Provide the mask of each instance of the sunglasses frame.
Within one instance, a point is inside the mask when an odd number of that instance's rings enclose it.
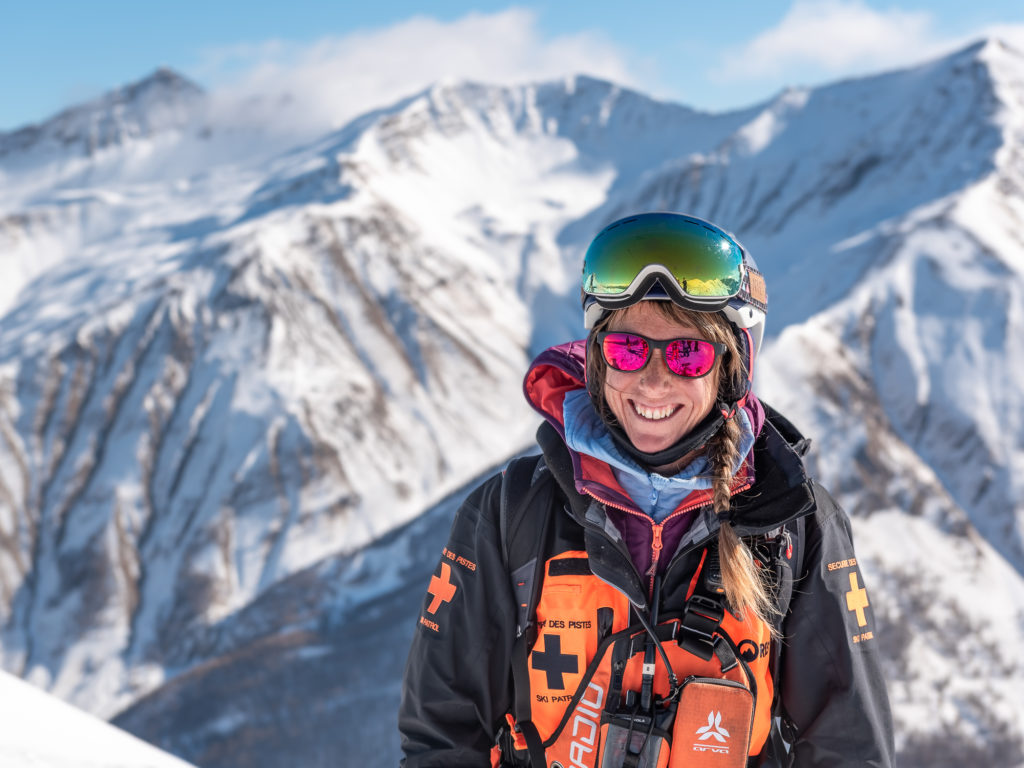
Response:
[[[596,334],[596,340],[600,348],[602,357],[607,365],[614,370],[627,373],[634,373],[644,370],[650,363],[655,350],[661,350],[666,369],[674,375],[686,379],[697,379],[705,377],[714,370],[716,361],[728,351],[727,345],[700,338],[682,337],[664,340],[655,340],[634,332],[620,331],[605,331]],[[668,364],[667,346],[678,341],[685,341],[696,342],[710,345],[713,349],[715,354],[708,370],[701,374],[694,376],[675,372]],[[637,337],[647,344],[647,355],[643,365],[633,370],[625,370],[618,368],[608,359],[604,346],[605,338],[612,335]]]

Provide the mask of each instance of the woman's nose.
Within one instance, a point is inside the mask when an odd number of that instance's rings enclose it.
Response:
[[[673,374],[668,370],[665,359],[661,350],[654,350],[652,356],[644,370],[641,379],[641,383],[651,389],[661,389],[671,385]]]

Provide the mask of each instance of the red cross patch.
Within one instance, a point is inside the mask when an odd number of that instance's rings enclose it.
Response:
[[[427,609],[428,613],[433,614],[440,608],[441,604],[450,602],[456,594],[457,588],[451,581],[451,566],[446,563],[441,563],[441,577],[435,575],[431,577],[430,584],[428,588],[428,592],[433,598]]]

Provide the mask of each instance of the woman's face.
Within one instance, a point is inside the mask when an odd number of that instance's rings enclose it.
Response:
[[[688,433],[709,413],[715,402],[718,387],[720,366],[717,361],[711,373],[701,378],[686,378],[672,373],[667,367],[661,350],[655,350],[646,366],[639,371],[625,372],[606,366],[604,395],[609,406],[634,446],[642,452],[655,453],[672,446]],[[655,340],[665,340],[684,337],[706,339],[702,333],[692,326],[681,324],[664,316],[654,305],[655,301],[642,301],[613,315],[607,330],[636,333]]]

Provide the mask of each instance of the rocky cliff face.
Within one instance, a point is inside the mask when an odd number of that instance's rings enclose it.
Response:
[[[249,154],[224,149],[237,136],[207,119],[199,93],[169,73],[65,114],[27,134],[0,135],[0,267],[11,276],[0,302],[0,655],[6,668],[119,723],[203,765],[271,764],[283,754],[305,765],[327,764],[341,750],[384,764],[394,760],[393,709],[410,625],[462,485],[529,442],[535,422],[518,393],[528,359],[546,344],[582,334],[575,297],[581,250],[602,223],[635,210],[672,209],[703,215],[735,231],[757,257],[770,285],[769,335],[757,374],[759,391],[815,440],[811,465],[851,512],[889,666],[904,766],[1022,763],[1020,638],[1024,635],[1022,435],[1024,217],[1024,61],[1019,53],[991,40],[922,67],[780,96],[750,110],[703,115],[589,78],[511,88],[471,84],[437,86],[296,149],[260,144]],[[93,126],[113,105],[147,129],[112,131],[91,154],[79,140],[40,155],[35,148],[70,120]]]

